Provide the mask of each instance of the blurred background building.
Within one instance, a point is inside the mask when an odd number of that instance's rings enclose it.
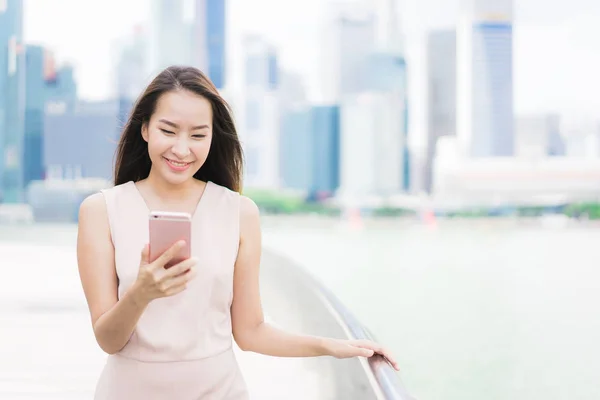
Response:
[[[482,0],[460,2],[453,27],[430,29],[424,35],[425,128],[421,138],[416,135],[418,105],[409,91],[412,76],[408,57],[402,3],[396,0],[327,2],[319,24],[319,58],[314,60],[320,96],[316,99],[305,75],[283,61],[280,43],[267,35],[251,32],[238,33],[230,24],[233,0],[148,0],[146,18],[112,42],[109,97],[87,101],[78,94],[77,69],[70,63],[58,62],[51,48],[23,42],[23,1],[5,0],[0,15],[0,128],[1,190],[3,202],[23,203],[29,183],[50,179],[111,179],[114,148],[135,101],[156,73],[170,64],[192,64],[205,72],[232,106],[245,155],[245,189],[295,193],[306,201],[363,209],[379,206],[409,207],[425,193],[437,209],[458,198],[465,204],[475,201],[465,185],[471,174],[451,172],[474,170],[487,180],[478,199],[486,204],[501,195],[492,189],[498,177],[516,173],[533,178],[540,165],[550,165],[547,179],[555,179],[563,197],[581,201],[583,194],[571,192],[554,167],[575,168],[575,158],[596,159],[600,151],[598,119],[565,119],[559,111],[515,113],[514,66],[515,6],[511,0],[496,1]],[[507,203],[526,195],[517,184],[506,199]],[[577,167],[594,174],[596,166],[591,162]],[[240,45],[240,53],[228,54],[232,42]],[[585,196],[597,195],[592,189]],[[536,195],[545,195],[541,187]]]

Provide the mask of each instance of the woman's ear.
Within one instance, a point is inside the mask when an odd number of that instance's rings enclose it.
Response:
[[[148,130],[148,122],[144,122],[142,125],[141,132],[143,139],[147,142],[149,141]]]

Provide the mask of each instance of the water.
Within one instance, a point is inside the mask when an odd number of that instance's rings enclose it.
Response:
[[[401,363],[401,375],[411,392],[423,400],[472,399],[600,399],[600,317],[596,309],[600,303],[600,275],[595,249],[600,238],[600,230],[577,227],[554,229],[508,224],[441,224],[436,231],[417,225],[388,222],[366,227],[359,231],[346,229],[338,224],[308,219],[296,220],[264,218],[264,243],[304,265],[335,292],[374,333],[380,341],[392,349]],[[21,274],[18,279],[32,279],[30,293],[20,293],[7,286],[2,297],[35,298],[35,285],[52,285],[53,300],[44,304],[32,300],[29,306],[50,318],[53,310],[70,306],[62,301],[64,292],[80,290],[75,275],[55,282],[36,281],[36,277]],[[15,228],[0,226],[0,242],[15,241],[56,244],[72,241],[73,227],[41,226]],[[53,340],[41,337],[33,349],[49,346]],[[61,318],[74,318],[63,312]]]
[[[408,224],[384,223],[358,231],[341,229],[338,224],[289,223],[274,221],[265,225],[265,242],[306,266],[338,295],[375,334],[381,342],[389,346],[400,360],[402,377],[412,393],[422,399],[436,400],[457,399],[599,399],[600,394],[600,316],[597,310],[600,303],[600,271],[596,249],[600,240],[600,230],[575,227],[564,229],[544,229],[538,226],[518,226],[514,224],[443,224],[436,230]]]

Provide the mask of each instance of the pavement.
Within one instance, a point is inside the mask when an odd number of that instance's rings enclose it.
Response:
[[[67,246],[0,243],[1,262],[0,271],[0,400],[51,400],[92,399],[96,382],[103,367],[106,356],[99,348],[94,339],[88,311],[78,277],[74,247]],[[327,370],[315,368],[317,359],[281,359],[241,351],[235,347],[239,362],[253,399],[335,399]],[[276,309],[285,314],[285,301],[280,301]],[[272,290],[268,296],[273,301]]]

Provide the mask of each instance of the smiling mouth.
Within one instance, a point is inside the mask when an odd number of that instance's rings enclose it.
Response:
[[[173,167],[179,169],[183,169],[187,167],[191,164],[193,163],[189,162],[182,162],[169,159],[165,157],[163,157],[165,161]]]

